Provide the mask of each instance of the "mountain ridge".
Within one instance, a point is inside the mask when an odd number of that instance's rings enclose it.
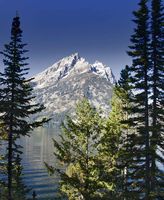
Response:
[[[74,113],[75,106],[77,102],[84,97],[87,97],[92,104],[96,107],[100,107],[108,115],[110,108],[109,102],[112,95],[113,86],[116,81],[111,69],[111,68],[96,60],[92,65],[77,53],[75,53],[60,60],[49,67],[35,76],[32,83],[34,91],[36,98],[34,103],[40,103],[45,105],[46,109],[35,117],[48,117],[52,118],[52,123],[55,124],[60,125],[61,121],[63,121],[66,115]]]
[[[57,62],[52,65],[43,71],[35,75],[35,79],[34,82],[42,82],[42,77],[43,79],[49,75],[49,79],[50,79],[54,79],[51,81],[58,81],[62,78],[66,77],[67,74],[68,76],[68,72],[75,74],[76,73],[92,72],[98,75],[100,75],[108,79],[112,84],[116,83],[116,80],[112,72],[111,68],[98,61],[95,61],[95,63],[91,64],[82,57],[80,57],[79,53],[75,53],[61,59]],[[47,83],[49,82],[50,84],[50,80],[46,83],[50,85]],[[45,85],[46,82],[44,82]],[[43,87],[45,86],[43,85],[42,85]]]

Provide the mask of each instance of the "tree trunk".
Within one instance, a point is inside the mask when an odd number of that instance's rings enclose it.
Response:
[[[8,137],[8,200],[12,200],[12,126],[10,126],[10,129]]]

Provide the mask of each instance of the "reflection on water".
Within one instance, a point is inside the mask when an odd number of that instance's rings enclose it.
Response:
[[[24,167],[23,174],[24,172],[23,179],[24,180],[26,185],[32,188],[32,190],[35,190],[37,194],[37,199],[41,200],[43,199],[47,200],[49,199],[53,199],[57,190],[57,188],[58,178],[53,176],[54,177],[49,177],[46,169],[44,165],[44,162],[54,165],[55,162],[53,154],[54,149],[53,146],[52,138],[57,137],[57,133],[55,133],[54,129],[50,128],[37,128],[31,135],[31,137],[25,137],[20,140],[21,144],[24,148],[23,151],[22,162]],[[32,194],[29,194],[30,198]]]

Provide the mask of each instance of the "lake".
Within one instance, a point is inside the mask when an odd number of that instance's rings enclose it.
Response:
[[[49,176],[45,167],[44,162],[47,162],[48,164],[55,165],[56,163],[55,158],[53,154],[54,149],[52,139],[58,135],[53,128],[37,128],[31,135],[31,137],[26,137],[22,138],[20,142],[23,147],[24,147],[23,151],[22,162],[24,168],[23,171],[23,178],[25,185],[33,189],[31,191],[28,196],[28,197],[32,197],[32,193],[35,189],[35,191],[37,195],[37,199],[42,200],[49,200],[54,199],[57,189],[59,179],[57,177],[53,176]]]

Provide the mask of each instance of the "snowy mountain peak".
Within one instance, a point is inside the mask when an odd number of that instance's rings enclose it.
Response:
[[[104,77],[113,84],[117,83],[116,82],[116,80],[114,76],[110,67],[105,65],[101,62],[97,61],[96,60],[94,64],[92,64],[91,68],[91,72],[92,70],[95,74],[96,73],[101,76]]]
[[[60,67],[62,67],[66,65],[71,65],[71,66],[75,65],[75,64],[80,58],[79,54],[78,53],[74,53],[76,54],[73,54],[62,59],[58,62],[57,62]],[[57,63],[53,64],[56,65],[56,64]]]
[[[92,64],[86,61],[85,58],[78,56],[80,54],[76,53],[71,55],[60,60],[42,72],[37,75],[32,83],[34,90],[34,96],[36,96],[34,103],[39,103],[43,104],[46,108],[44,111],[35,116],[35,118],[39,118],[45,116],[52,119],[51,123],[56,127],[59,127],[61,122],[63,121],[66,115],[74,113],[75,106],[78,101],[85,96],[89,99],[94,106],[98,108],[101,107],[103,110],[105,115],[108,115],[110,108],[109,101],[112,97],[113,83],[115,83],[115,78],[110,68],[102,63],[98,61]]]
[[[75,59],[79,59],[80,57],[79,53],[77,52],[71,55],[71,56],[75,58]]]
[[[101,78],[106,78],[110,83],[114,84],[115,82],[115,78],[110,68],[98,61],[97,61],[93,64],[89,64],[84,58],[80,57],[79,53],[75,53],[62,59],[57,62],[42,72],[35,76],[35,80],[34,80],[36,88],[42,88],[47,87],[54,84],[54,83],[63,79],[69,76],[76,76],[76,74],[89,73],[95,73],[93,74],[103,77]]]

